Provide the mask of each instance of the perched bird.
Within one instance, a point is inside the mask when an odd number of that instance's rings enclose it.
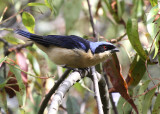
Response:
[[[77,36],[73,35],[68,36],[54,35],[42,36],[33,34],[19,29],[18,29],[14,31],[16,32],[15,33],[30,39],[30,40],[34,41],[37,46],[49,56],[49,57],[55,64],[70,68],[87,68],[95,65],[100,63],[107,59],[108,56],[112,53],[120,51],[112,44],[108,42],[93,42],[89,41]]]

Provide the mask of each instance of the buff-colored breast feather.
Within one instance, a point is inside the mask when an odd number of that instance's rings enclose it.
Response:
[[[91,51],[92,50],[88,50],[88,52],[83,51],[85,50],[79,49],[70,49],[62,48],[54,46],[49,47],[47,48],[38,44],[37,45],[38,47],[44,51],[55,64],[60,65],[61,65],[73,68],[85,68],[96,65],[97,64],[103,61],[107,58],[107,55],[109,52],[102,53],[96,54],[93,55]]]

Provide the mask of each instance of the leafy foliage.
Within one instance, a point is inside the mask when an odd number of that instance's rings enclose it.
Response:
[[[29,13],[27,12],[23,12],[22,17],[22,21],[24,25],[28,30],[29,32],[34,33],[35,21],[34,17]]]
[[[87,40],[94,40],[91,37],[91,28],[88,11],[87,0],[35,0],[34,2],[13,0],[8,0],[4,1],[0,0],[4,4],[0,4],[0,106],[7,114],[9,106],[7,103],[7,94],[10,96],[16,96],[19,105],[15,108],[19,110],[13,110],[14,113],[31,113],[37,113],[39,105],[42,99],[55,83],[58,77],[63,74],[64,70],[58,67],[41,51],[34,45],[28,45],[26,49],[18,48],[22,44],[25,48],[23,40],[17,39],[19,37],[15,35],[11,31],[18,28],[24,29],[26,28],[29,32],[41,35],[55,34],[64,35],[68,35],[73,34],[81,36],[87,36]],[[121,96],[116,107],[120,114],[126,114],[135,113],[132,108],[136,109],[141,114],[145,114],[150,111],[154,114],[158,114],[160,111],[159,107],[160,107],[159,81],[160,49],[160,38],[159,34],[160,30],[160,18],[158,0],[150,0],[146,1],[142,0],[95,0],[91,3],[93,18],[95,25],[96,31],[99,37],[99,40],[108,41],[115,44],[121,51],[116,55],[111,56],[103,65],[104,72],[101,74],[107,74],[111,81],[113,87],[111,90],[115,92],[119,92]],[[58,111],[63,113],[66,111],[71,114],[80,113],[96,113],[95,102],[93,99],[93,93],[89,90],[91,88],[91,81],[86,78],[79,84],[77,84],[68,92],[73,96],[68,96],[65,108],[62,104],[62,110]],[[80,110],[83,106],[87,107],[84,112]],[[6,89],[10,89],[13,93],[9,93]],[[113,106],[110,110],[114,111]],[[57,78],[49,78],[55,76]]]

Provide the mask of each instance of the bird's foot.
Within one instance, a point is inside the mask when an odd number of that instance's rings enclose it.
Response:
[[[85,76],[86,72],[89,73],[89,68],[73,68],[65,66],[62,68],[66,68],[72,70],[74,72],[79,72],[82,78]]]
[[[77,68],[72,71],[76,71],[79,72],[82,78],[84,78],[85,75],[89,73],[89,68]]]

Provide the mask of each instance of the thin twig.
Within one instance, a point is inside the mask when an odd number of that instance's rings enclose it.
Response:
[[[155,37],[152,42],[149,52],[147,58],[145,62],[145,66],[149,77],[155,86],[154,80],[153,82],[151,75],[149,73],[147,66],[148,59],[151,52],[151,50],[153,46],[155,40],[160,32],[160,29],[155,36]]]
[[[18,12],[14,14],[8,18],[1,22],[0,21],[0,25],[8,21],[18,15],[18,14],[23,12],[26,7],[25,7]]]
[[[46,107],[51,97],[55,92],[59,86],[64,80],[68,74],[69,74],[71,70],[67,69],[69,70],[66,70],[59,80],[58,80],[49,92],[45,97],[44,100],[43,100],[39,110],[38,114],[43,114]]]
[[[157,88],[160,84],[160,83],[157,84],[153,86],[153,87],[141,94],[136,96],[133,96],[133,98],[136,98],[146,94],[150,91],[154,89],[155,88]]]
[[[10,65],[24,73],[36,78],[43,79],[53,78],[55,76],[45,77],[36,76],[30,73],[23,70],[16,65],[14,64],[8,63],[10,62],[4,62],[7,63],[9,65]]]
[[[98,39],[97,36],[95,29],[95,26],[93,20],[93,15],[92,15],[90,2],[91,1],[87,0],[89,12],[90,17],[90,21],[92,28],[93,32],[93,36],[97,42]]]
[[[154,38],[149,51],[148,56],[148,58],[151,52],[151,50],[153,46],[155,40],[160,32],[160,29],[155,36],[155,38]]]
[[[109,93],[109,95],[112,106],[114,113],[114,114],[118,114],[117,107],[115,105],[115,101],[114,103],[113,97],[111,93]],[[111,88],[107,77],[105,73],[104,75],[105,79],[109,89],[110,88]]]
[[[2,14],[0,18],[0,23],[3,19],[4,15],[6,12],[8,8],[6,5],[5,9],[4,9]]]
[[[116,39],[112,39],[108,42],[115,43],[116,43],[122,40],[127,34],[128,33],[124,33],[124,34]]]
[[[98,109],[98,114],[104,114],[102,106],[102,102],[101,101],[99,89],[98,82],[98,75],[95,69],[95,67],[91,67],[92,74],[93,78],[93,82],[95,94],[96,101]]]
[[[33,42],[29,42],[31,43],[28,43],[21,45],[14,46],[8,49],[9,52],[15,51],[19,51],[23,48],[25,48],[29,46],[32,46],[33,44]]]

